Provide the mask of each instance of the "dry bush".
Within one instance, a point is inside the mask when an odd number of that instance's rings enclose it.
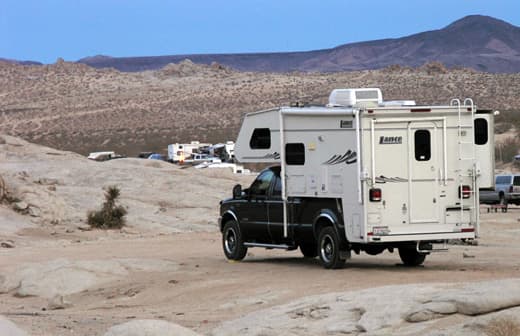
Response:
[[[501,317],[493,319],[489,322],[485,329],[485,333],[489,336],[520,336],[520,323],[511,317]]]
[[[511,137],[505,140],[502,144],[497,144],[495,147],[495,157],[496,161],[505,162],[503,163],[508,163],[512,161],[514,156],[517,155],[520,148],[520,139]]]
[[[103,204],[101,209],[97,211],[89,211],[87,215],[87,222],[91,227],[105,229],[117,229],[123,227],[125,224],[124,216],[127,214],[127,210],[123,206],[115,204],[120,194],[120,189],[115,186],[110,186],[105,193],[105,201]]]

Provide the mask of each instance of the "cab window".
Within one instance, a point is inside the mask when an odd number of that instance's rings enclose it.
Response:
[[[280,199],[281,197],[282,185],[281,180],[282,179],[278,176],[275,177],[275,182],[273,190],[273,195],[272,193],[273,198]]]
[[[270,184],[274,174],[271,170],[267,170],[258,176],[251,186],[250,189],[250,194],[253,196],[267,196]]]

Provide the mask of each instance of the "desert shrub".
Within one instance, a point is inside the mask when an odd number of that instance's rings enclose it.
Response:
[[[514,156],[518,154],[518,150],[520,149],[520,140],[510,137],[512,138],[507,138],[504,142],[495,146],[495,160],[503,162],[511,162]]]
[[[502,317],[500,318],[496,318],[490,321],[486,327],[485,331],[488,336],[516,336],[520,335],[520,323],[514,319],[510,317]]]
[[[120,189],[115,186],[109,186],[105,193],[105,201],[102,205],[101,209],[97,211],[89,211],[87,214],[87,222],[91,227],[105,229],[115,229],[123,227],[125,224],[125,220],[124,216],[127,214],[127,210],[122,206],[115,203],[120,195]]]

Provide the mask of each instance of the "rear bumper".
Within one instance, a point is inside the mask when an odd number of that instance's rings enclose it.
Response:
[[[463,239],[472,239],[476,238],[475,231],[468,231],[471,229],[464,229],[468,232],[449,232],[427,233],[408,234],[384,235],[380,235],[376,236],[372,235],[367,236],[367,242],[370,243],[393,242],[420,241],[452,240]]]

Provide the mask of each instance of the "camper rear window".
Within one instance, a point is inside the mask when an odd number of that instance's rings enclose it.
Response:
[[[475,144],[479,145],[483,145],[487,143],[488,141],[488,127],[487,120],[483,118],[478,118],[474,120],[475,140]]]
[[[285,159],[287,164],[290,165],[304,165],[305,161],[305,148],[303,143],[287,143],[285,149]]]
[[[417,161],[426,161],[430,160],[431,156],[431,145],[430,132],[427,130],[417,130],[414,135],[415,145],[415,157]]]
[[[250,142],[250,148],[253,149],[269,149],[271,146],[271,142],[270,129],[268,128],[255,128],[251,137]]]

